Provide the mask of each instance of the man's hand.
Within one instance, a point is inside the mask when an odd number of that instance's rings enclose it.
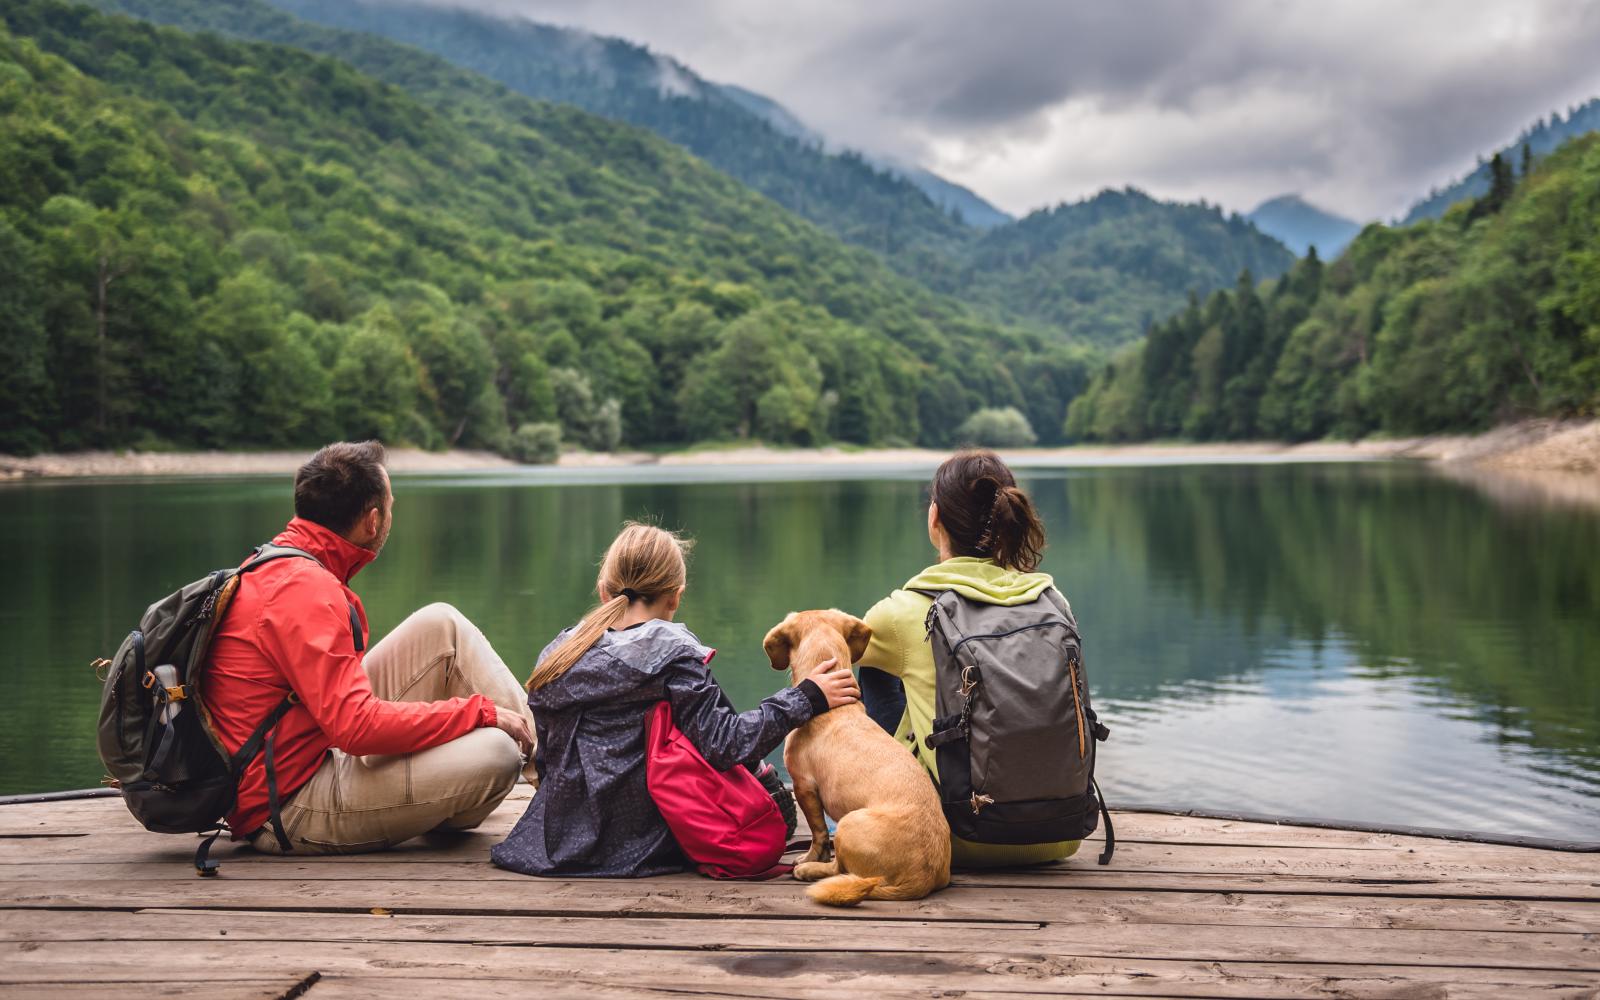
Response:
[[[510,735],[516,742],[524,755],[530,754],[534,746],[534,737],[526,720],[520,713],[497,707],[496,716],[496,727]]]
[[[837,665],[837,658],[824,662],[807,678],[817,685],[827,699],[828,707],[831,709],[855,703],[859,700],[860,692],[855,676],[850,669],[834,669]]]

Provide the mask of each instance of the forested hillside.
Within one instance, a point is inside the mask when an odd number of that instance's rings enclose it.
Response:
[[[564,28],[444,6],[398,2],[268,0],[275,6],[313,23],[373,34],[418,47],[533,97],[572,104],[596,114],[642,126],[682,146],[737,179],[850,242],[893,257],[910,245],[931,247],[963,241],[967,228],[908,180],[880,168],[858,154],[831,155],[817,144],[785,133],[730,94],[668,58],[631,43]]]
[[[1564,118],[1559,111],[1527,128],[1510,144],[1498,150],[1487,159],[1481,158],[1473,170],[1465,176],[1441,189],[1435,190],[1412,206],[1400,224],[1408,224],[1425,219],[1439,218],[1451,206],[1463,201],[1480,197],[1488,192],[1492,182],[1491,165],[1494,155],[1500,156],[1504,162],[1524,167],[1524,155],[1535,158],[1547,154],[1569,140],[1600,128],[1600,98],[1594,98],[1579,106],[1570,109]]]
[[[872,250],[896,270],[926,286],[979,306],[993,319],[1045,327],[1065,337],[1118,345],[1138,337],[1148,320],[1180,308],[1188,291],[1225,288],[1244,265],[1265,278],[1285,270],[1294,258],[1275,240],[1209,206],[1159,202],[1131,192],[1115,192],[1033,213],[1024,220],[984,231],[958,222],[900,177],[884,172],[857,154],[827,155],[797,122],[784,125],[775,111],[753,111],[764,98],[703,81],[686,68],[630,43],[475,12],[400,2],[327,4],[308,0],[241,0],[224,6],[202,0],[97,0],[100,6],[171,24],[291,45],[336,56],[433,104],[459,110],[477,95],[439,86],[436,70],[418,71],[417,51],[384,40],[404,40],[537,98],[559,101],[649,128],[845,240]],[[303,14],[318,25],[292,17],[277,7]]]
[[[1086,355],[970,317],[963,306],[929,293],[652,135],[572,109],[530,101],[423,54],[375,40],[368,54],[431,98],[427,105],[338,61],[287,48],[197,36],[44,0],[16,0],[0,8],[0,399],[0,451],[116,446],[306,445],[337,436],[503,448],[513,427],[557,420],[568,440],[593,447],[758,435],[772,441],[942,441],[980,404],[1021,405],[1047,435],[1090,370]]]
[[[1076,439],[1127,440],[1157,437],[1302,439],[1384,433],[1411,434],[1479,429],[1497,420],[1534,415],[1593,414],[1600,410],[1600,135],[1590,134],[1539,160],[1529,176],[1518,178],[1503,164],[1484,196],[1453,208],[1439,220],[1402,228],[1370,227],[1331,265],[1309,256],[1282,279],[1258,287],[1246,274],[1233,290],[1220,292],[1153,326],[1143,342],[1116,359],[1072,405],[1066,431]]]
[[[1236,215],[1226,216],[1214,206],[1160,202],[1137,190],[1105,191],[1089,199],[1035,212],[1012,224],[992,228],[968,246],[956,271],[929,277],[932,286],[986,307],[994,317],[1023,316],[1064,331],[1071,337],[1101,344],[1119,344],[1180,305],[1188,291],[1225,287],[1246,267],[1261,276],[1275,276],[1288,268],[1294,257],[1284,246]]]

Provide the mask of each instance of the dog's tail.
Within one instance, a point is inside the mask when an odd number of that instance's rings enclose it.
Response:
[[[819,881],[808,888],[807,894],[813,901],[832,906],[854,906],[867,899],[884,880],[880,877],[863,877],[847,873],[842,873]]]

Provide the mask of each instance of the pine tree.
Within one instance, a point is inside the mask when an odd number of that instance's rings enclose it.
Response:
[[[1496,152],[1489,163],[1490,177],[1490,190],[1474,203],[1467,216],[1467,221],[1469,225],[1478,219],[1497,213],[1510,198],[1515,188],[1515,179],[1510,165],[1506,160],[1502,153]]]

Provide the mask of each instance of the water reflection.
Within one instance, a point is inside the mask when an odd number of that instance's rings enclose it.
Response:
[[[1600,809],[1600,520],[1589,510],[1505,505],[1416,467],[1323,465],[1029,470],[1025,476],[1052,534],[1046,563],[1082,618],[1095,691],[1116,733],[1102,763],[1107,794],[1117,800],[1575,837],[1590,834]],[[480,624],[520,674],[550,635],[585,611],[600,553],[622,519],[646,516],[697,538],[683,619],[721,650],[717,673],[746,707],[780,684],[759,650],[764,630],[795,607],[835,606],[858,612],[929,561],[919,477],[897,472],[894,478],[795,481],[553,484],[502,479],[400,480],[395,534],[382,558],[357,581],[380,634],[426,600],[449,599]],[[0,611],[22,679],[0,706],[0,791],[85,786],[98,780],[92,737],[98,687],[85,664],[114,646],[147,602],[207,568],[233,561],[285,519],[287,486],[276,481],[11,486],[0,490],[0,542],[12,556],[0,586]]]

